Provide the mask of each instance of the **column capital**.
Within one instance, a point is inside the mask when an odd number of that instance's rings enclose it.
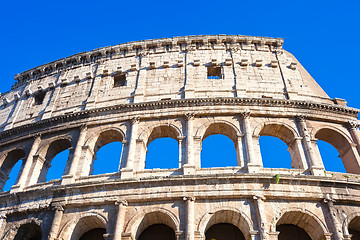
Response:
[[[348,121],[348,122],[347,126],[349,130],[354,129],[358,129],[360,125],[360,123],[357,121]]]
[[[185,112],[184,117],[187,121],[192,120],[195,118],[195,114],[193,113],[186,113]]]
[[[51,209],[55,211],[59,211],[64,212],[64,209],[65,203],[61,203],[63,202],[59,203],[51,203]]]
[[[131,122],[134,126],[134,124],[138,124],[140,121],[140,117],[139,116],[135,116],[137,117],[133,117],[131,120]]]
[[[33,137],[35,141],[38,140],[40,140],[42,136],[43,135],[39,133],[39,134],[34,135]]]
[[[87,124],[82,124],[80,127],[80,131],[86,131],[88,127]]]
[[[127,200],[121,199],[120,199],[116,201],[115,204],[115,205],[119,206],[123,206],[127,207],[128,205],[128,204]]]
[[[264,201],[267,199],[263,196],[258,195],[254,195],[253,198],[255,200],[260,201]]]
[[[197,199],[193,196],[184,196],[183,199],[183,201],[188,201],[193,202]]]
[[[241,116],[245,119],[246,119],[250,118],[251,114],[251,111],[249,110],[245,110],[245,111],[240,113]]]
[[[295,118],[298,122],[304,122],[306,120],[306,116],[302,115],[296,115]]]

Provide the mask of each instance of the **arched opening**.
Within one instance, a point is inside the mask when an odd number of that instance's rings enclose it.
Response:
[[[279,138],[270,136],[261,136],[259,139],[260,148],[263,165],[264,168],[285,168],[292,169],[292,164],[291,166],[292,160],[290,154],[287,149],[288,149],[287,145],[281,140]]]
[[[219,167],[242,166],[243,158],[241,154],[242,144],[239,140],[239,135],[235,127],[225,123],[214,123],[207,127],[202,138],[201,147],[201,168],[212,167]]]
[[[107,130],[103,132],[97,137],[96,141],[93,146],[94,152],[90,171],[90,175],[95,175],[109,173],[118,172],[120,163],[121,156],[123,148],[123,136],[120,131],[111,129],[112,130]]]
[[[348,227],[349,234],[353,235],[352,236],[351,239],[360,239],[360,217],[358,216],[353,219],[352,220],[349,224]]]
[[[55,179],[59,179],[62,177],[63,171],[61,171],[61,169],[64,170],[69,156],[69,149],[67,149],[59,153],[53,158],[51,162],[51,166],[48,170],[46,177],[46,181],[55,180]]]
[[[220,134],[217,134],[209,136],[203,140],[202,144],[201,155],[201,168],[219,167],[223,167],[238,166],[236,150],[234,146],[234,142],[228,137],[224,135]]]
[[[145,164],[144,168],[148,169],[161,168],[179,168],[179,146],[178,137],[179,133],[171,126],[158,126],[153,129],[147,140],[146,145],[146,151]]]
[[[71,236],[70,240],[100,240],[104,239],[103,235],[106,233],[106,229],[105,222],[97,216],[86,216],[82,218],[81,218],[76,225]]]
[[[24,224],[20,226],[14,239],[15,240],[25,240],[23,239],[30,240],[42,240],[42,234],[41,227],[38,225],[34,223],[27,223],[29,224]]]
[[[278,240],[289,240],[287,239],[296,240],[312,240],[305,230],[295,225],[291,224],[281,224],[276,227],[276,231],[279,231]]]
[[[14,166],[11,171],[9,175],[9,179],[5,183],[3,191],[7,191],[11,190],[11,187],[16,184],[16,183],[18,179],[21,168],[22,164],[23,166],[23,161],[21,160],[19,160]]]
[[[115,141],[117,142],[112,142],[101,147],[96,153],[96,159],[94,162],[92,175],[104,174],[107,173],[118,172],[123,145],[121,142]]]
[[[330,144],[324,141],[318,139],[317,144],[318,148],[326,171],[341,172],[345,173],[347,171],[346,170],[337,150]]]
[[[259,140],[260,148],[261,155],[263,159],[263,163],[264,167],[279,168],[307,169],[308,165],[305,159],[304,152],[299,139],[296,139],[297,133],[289,126],[282,124],[271,123],[263,125],[259,133],[255,133],[260,136]]]
[[[176,140],[169,137],[164,138],[160,138],[156,139],[149,144],[147,150],[145,165],[145,169],[151,169],[158,168],[162,169],[179,168],[179,150],[178,143]]]
[[[78,240],[105,240],[104,236],[102,236],[106,233],[106,229],[102,228],[97,228],[88,231],[82,235],[82,237]]]
[[[324,224],[314,215],[306,212],[300,211],[288,211],[283,214],[276,224],[276,228],[284,238],[280,238],[280,234],[278,239],[287,239],[316,240],[324,239],[325,234],[327,231]]]
[[[137,240],[142,239],[149,237],[156,237],[163,238],[163,236],[159,236],[162,234],[157,234],[155,230],[161,230],[165,234],[173,235],[179,228],[179,222],[177,218],[171,213],[164,210],[160,210],[152,212],[146,213],[139,223],[140,224],[134,224],[134,227],[132,231],[133,238]]]
[[[16,149],[9,152],[2,161],[1,167],[0,170],[0,190],[4,190],[6,191],[10,190],[11,186],[17,182],[17,178],[18,178],[21,167],[23,163],[22,159],[24,159],[26,154],[24,150],[20,149]]]
[[[140,235],[138,239],[139,240],[175,240],[176,238],[175,231],[170,227],[164,224],[154,224],[145,229]]]
[[[48,146],[44,161],[41,170],[40,175],[38,179],[38,183],[47,181],[48,180],[59,178],[63,175],[67,162],[69,155],[69,151],[64,151],[66,150],[70,148],[71,148],[71,141],[68,139],[60,139],[53,142]],[[48,174],[49,170],[51,167],[52,162],[56,157],[56,162],[54,162],[54,166],[52,170],[51,168],[50,174]],[[38,157],[40,158],[43,156],[39,155]],[[56,156],[59,155],[58,157]]]
[[[360,173],[360,167],[358,161],[359,156],[350,139],[349,139],[344,135],[338,131],[334,129],[330,128],[322,128],[316,132],[315,137],[316,139],[324,141],[332,145],[336,149],[339,154],[339,156],[342,160],[346,172],[353,173]],[[329,161],[327,156],[322,159],[324,163]],[[321,148],[321,142],[320,145]]]
[[[243,234],[238,227],[234,226],[233,224],[225,223],[220,223],[212,226],[206,231],[205,235],[205,239],[208,240],[214,240],[212,239],[221,240],[245,240],[245,238]]]

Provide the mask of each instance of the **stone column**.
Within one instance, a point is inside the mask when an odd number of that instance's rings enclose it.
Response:
[[[238,135],[237,138],[236,144],[237,158],[237,162],[238,166],[243,167],[245,166],[244,158],[243,153],[243,148],[242,141],[243,135]]]
[[[138,127],[140,120],[140,118],[139,117],[135,117],[131,119],[131,125],[132,123],[131,130],[131,134],[130,138],[128,154],[125,168],[121,169],[121,177],[122,179],[127,178],[132,178],[133,176],[134,164],[136,153],[136,149],[138,133]]]
[[[335,238],[335,240],[341,240],[343,239],[342,234],[343,236],[341,224],[339,222],[336,213],[334,209],[334,204],[333,206],[334,201],[328,197],[327,196],[324,200],[323,198],[323,203],[324,203],[326,207],[330,218],[333,225],[334,230],[333,235]]]
[[[57,237],[59,230],[63,214],[64,210],[64,204],[61,204],[57,203],[59,204],[54,204],[52,207],[53,210],[55,211],[53,220],[51,228],[48,236],[48,240],[53,240],[57,239]]]
[[[356,121],[349,121],[348,124],[348,129],[355,144],[356,144],[356,148],[359,154],[360,154],[360,135],[358,130],[359,126],[359,123]]]
[[[181,168],[182,167],[184,163],[183,158],[183,141],[185,138],[185,136],[178,136],[177,139],[178,139],[179,155],[179,168]]]
[[[30,171],[33,161],[34,156],[38,150],[41,140],[41,135],[36,135],[34,139],[34,141],[30,151],[27,157],[25,164],[23,168],[17,184],[13,186],[11,192],[14,192],[19,191],[26,187],[27,181],[30,176],[29,175],[33,174]]]
[[[303,169],[305,170],[309,168],[303,148],[301,142],[302,142],[302,138],[300,137],[295,137],[294,141],[290,144],[289,148],[292,161],[292,167],[295,168],[299,169]]]
[[[114,203],[118,206],[118,211],[116,220],[114,232],[114,236],[113,240],[121,240],[121,236],[124,228],[125,215],[127,206],[128,206],[128,202],[125,200],[119,200]]]
[[[186,232],[186,240],[194,240],[195,225],[194,221],[195,215],[195,197],[189,197],[185,196],[187,197],[183,197],[183,199],[186,203],[186,215],[187,219]]]
[[[321,159],[317,158],[315,153],[314,150],[312,141],[310,135],[309,131],[308,131],[304,116],[297,116],[297,118],[296,118],[300,132],[303,138],[303,144],[305,148],[307,159],[308,157],[310,168],[310,170],[313,175],[320,176],[324,176],[324,167],[322,162]]]
[[[261,196],[255,196],[253,197],[255,204],[256,212],[260,230],[260,239],[265,240],[269,239],[268,238],[268,233],[266,216],[266,212],[264,207],[264,203],[265,197]]]
[[[187,121],[187,127],[186,146],[186,162],[183,166],[183,171],[184,175],[195,174],[195,170],[194,153],[194,139],[193,126],[193,122],[195,115],[192,113],[187,113],[185,114],[185,118]]]
[[[6,214],[0,214],[0,237],[3,237],[4,231],[6,227],[6,218],[7,220]]]
[[[74,182],[76,177],[77,177],[77,171],[80,159],[81,158],[82,148],[85,143],[85,140],[87,131],[87,127],[88,126],[85,125],[81,126],[79,135],[75,149],[69,172],[69,174],[62,177],[62,184],[74,183],[72,182]]]
[[[241,114],[243,118],[243,125],[245,140],[245,146],[247,157],[247,163],[246,165],[249,173],[259,172],[258,171],[261,166],[261,165],[258,161],[255,156],[254,149],[252,134],[252,131],[250,123],[250,111],[248,111],[241,113]]]

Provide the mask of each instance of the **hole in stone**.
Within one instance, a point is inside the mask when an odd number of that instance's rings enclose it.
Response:
[[[219,66],[214,67],[208,66],[207,69],[207,78],[210,79],[221,79],[222,77],[221,71],[221,67]]]
[[[113,87],[117,87],[126,86],[126,78],[125,74],[121,73],[123,74],[117,74],[113,76],[113,78],[114,82]]]
[[[35,97],[33,98],[35,98],[35,102],[33,103],[36,105],[40,105],[42,104],[45,97],[46,93],[45,91],[38,91],[40,92],[36,93]]]

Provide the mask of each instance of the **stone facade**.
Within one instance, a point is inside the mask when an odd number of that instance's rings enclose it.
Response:
[[[0,121],[0,185],[2,189],[12,168],[18,160],[24,159],[16,184],[7,192],[0,193],[0,236],[4,239],[46,239],[79,240],[85,233],[94,229],[104,229],[104,239],[138,239],[144,230],[155,224],[164,224],[172,229],[177,239],[205,239],[206,230],[217,224],[228,223],[238,228],[246,240],[278,239],[280,225],[293,225],[301,227],[312,240],[351,239],[351,232],[360,231],[359,183],[360,165],[360,140],[357,118],[359,110],[348,107],[343,99],[330,99],[322,89],[291,54],[282,49],[283,39],[221,35],[217,36],[194,36],[134,42],[81,53],[34,68],[16,76],[16,82],[11,91],[1,94]],[[236,149],[238,166],[218,168],[201,168],[201,145],[204,138],[214,134],[224,134],[232,140]],[[169,136],[179,143],[179,167],[174,169],[145,169],[147,147],[152,140]],[[274,136],[286,143],[292,159],[292,169],[263,168],[259,144],[259,136]],[[119,172],[97,175],[91,175],[97,150],[114,141],[123,142]],[[348,173],[326,172],[317,145],[316,140],[323,140],[333,145],[339,152]],[[47,172],[55,155],[67,148],[71,151],[61,179],[45,182]]]

